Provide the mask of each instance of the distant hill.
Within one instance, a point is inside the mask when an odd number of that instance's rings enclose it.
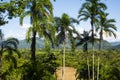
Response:
[[[114,46],[120,45],[120,42],[111,42],[111,45]]]
[[[111,42],[112,48],[113,49],[115,49],[120,50],[120,42]]]
[[[118,45],[112,46],[112,49],[115,49],[120,50],[120,44]]]
[[[102,49],[107,49],[111,48],[111,44],[105,40],[103,40],[102,43]],[[97,49],[99,49],[99,42],[95,42],[94,44],[94,48]],[[88,45],[89,50],[90,49],[92,49],[92,44],[90,42]],[[80,45],[80,47],[81,47],[81,46]]]
[[[29,43],[25,40],[20,40],[19,43],[18,48],[30,48],[31,44],[32,43]],[[44,44],[44,40],[39,38],[37,38],[36,41],[36,48],[44,48],[45,47]],[[106,49],[111,48],[111,44],[108,42],[104,40],[103,39],[102,44],[103,49]],[[68,39],[67,41],[66,48],[71,48],[70,40]],[[97,43],[95,43],[95,49],[98,49],[99,48],[99,44]],[[90,42],[88,45],[89,50],[90,49],[92,48],[92,44]],[[83,47],[81,46],[76,47],[79,49],[80,49]],[[59,48],[62,48],[62,46],[61,44]]]
[[[24,39],[25,40],[20,40],[19,43],[18,48],[30,48],[31,44],[31,42],[29,43]],[[36,48],[44,48],[44,40],[37,38],[36,41]]]

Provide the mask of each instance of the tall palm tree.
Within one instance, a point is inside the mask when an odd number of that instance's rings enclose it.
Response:
[[[50,28],[50,25],[48,30],[44,30],[48,28],[49,27],[44,26],[45,23],[46,25],[46,23],[51,21],[52,19],[52,8],[53,10],[52,5],[50,1],[50,0],[29,0],[27,1],[22,1],[23,5],[19,6],[21,7],[25,8],[24,9],[20,16],[20,23],[23,24],[23,18],[28,15],[30,15],[30,21],[32,25],[28,32],[32,31],[32,32],[29,36],[33,37],[32,38],[31,51],[31,58],[34,62],[36,58],[35,56],[36,50],[36,38],[37,32],[40,37],[44,35],[44,34],[47,35],[49,34],[48,31]],[[38,32],[39,32],[41,31],[45,33],[41,33],[40,36]]]
[[[82,45],[83,47],[83,51],[87,53],[87,60],[88,72],[88,79],[90,80],[90,72],[89,65],[88,52],[88,43],[91,42],[92,39],[89,33],[91,32],[84,31],[82,35],[81,33],[81,38],[79,39],[80,41],[75,45],[78,46]]]
[[[8,38],[8,39],[2,42],[1,41],[0,50],[0,80],[2,80],[2,73],[1,73],[2,71],[1,67],[2,69],[2,56],[4,52],[5,52],[9,53],[4,57],[8,60],[12,60],[14,62],[14,66],[16,69],[17,65],[17,61],[16,63],[14,56],[13,58],[13,52],[17,53],[19,58],[20,56],[18,49],[17,51],[17,46],[19,43],[19,41],[15,38]]]
[[[92,32],[92,44],[93,58],[93,80],[94,80],[94,31],[96,23],[98,20],[97,21],[99,13],[102,9],[103,10],[107,8],[105,4],[101,3],[100,0],[86,0],[86,1],[82,6],[82,7],[79,11],[78,19],[79,17],[81,22],[81,20],[85,20],[85,21],[89,19],[90,19],[90,21]]]
[[[115,20],[113,19],[107,19],[107,16],[110,14],[103,12],[101,12],[99,18],[99,23],[100,27],[99,25],[97,29],[96,27],[97,32],[99,29],[100,33],[99,31],[100,38],[99,43],[99,49],[101,53],[102,45],[103,37],[103,33],[104,31],[107,35],[112,36],[113,35],[116,39],[116,35],[114,31],[118,30],[117,29],[115,25],[112,23],[115,23]],[[97,80],[99,80],[99,66],[100,62],[99,64],[100,60],[100,54],[98,54],[98,67],[97,76]]]
[[[87,52],[87,58],[88,72],[88,80],[90,80],[91,77],[90,76],[89,61],[88,52],[88,44],[91,43],[92,43],[92,41],[91,30],[89,31],[83,31],[83,35],[82,33],[80,38],[76,38],[79,42],[75,45],[78,46],[83,46],[83,50],[86,54]],[[97,42],[99,42],[97,41],[100,39],[96,38],[96,34],[94,34],[94,41]]]
[[[62,76],[62,80],[64,80],[64,76],[65,72],[64,70],[65,64],[65,57],[66,43],[66,39],[69,38],[72,44],[72,47],[76,46],[74,44],[73,32],[74,33],[76,33],[76,31],[74,27],[73,28],[73,23],[77,23],[79,22],[75,19],[71,18],[66,14],[65,13],[61,15],[63,16],[61,18],[59,17],[55,17],[54,20],[55,22],[54,23],[56,27],[57,33],[58,31],[57,36],[57,44],[61,44],[62,42],[63,46],[63,60],[62,64],[63,62]]]
[[[113,35],[116,39],[116,35],[114,31],[118,30],[117,29],[117,28],[114,23],[117,22],[113,19],[109,19],[106,17],[110,14],[102,12],[99,14],[101,14],[99,18],[100,21],[99,22],[100,27],[99,25],[96,29],[98,31],[99,29],[100,33],[99,31],[100,39],[99,51],[100,49],[101,51],[102,45],[103,36],[104,32],[107,36],[112,36]]]

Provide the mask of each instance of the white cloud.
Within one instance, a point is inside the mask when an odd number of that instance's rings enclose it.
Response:
[[[85,29],[81,27],[76,26],[75,28],[80,34],[83,33],[83,32]]]
[[[5,37],[5,39],[9,37],[14,37],[20,40],[21,40],[25,39],[26,33],[28,29],[31,25],[28,23],[24,23],[22,26],[18,27],[19,28],[15,31],[11,30],[7,31],[7,35],[6,33],[4,37]]]
[[[21,32],[15,33],[12,31],[8,31],[6,35],[4,37],[5,39],[11,37],[17,38],[17,39],[21,40],[25,39],[26,32],[25,31]]]
[[[120,41],[120,32],[116,32],[117,37],[115,39],[114,36],[108,37],[110,36],[106,37],[104,34],[104,39],[110,42]]]
[[[5,32],[5,36],[4,34],[5,39],[9,37],[14,37],[21,40],[24,39],[25,39],[26,34],[27,30],[30,26],[30,24],[23,24],[23,26],[22,26],[18,29],[16,31],[10,30]],[[111,37],[108,36],[107,38],[104,34],[104,39],[110,42],[120,41],[120,32],[116,32],[117,36],[116,40],[113,36]],[[83,27],[76,26],[75,29],[81,34],[82,34],[84,30],[90,31],[88,30],[90,29],[84,29]]]

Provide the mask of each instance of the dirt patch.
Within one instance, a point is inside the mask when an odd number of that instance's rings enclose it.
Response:
[[[76,80],[75,73],[76,75],[76,69],[72,67],[65,67],[65,71],[64,80]],[[62,67],[59,67],[56,72],[57,80],[62,80]]]

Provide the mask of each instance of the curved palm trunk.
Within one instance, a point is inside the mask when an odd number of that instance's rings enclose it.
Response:
[[[31,47],[31,60],[35,61],[36,59],[35,55],[36,51],[36,31],[33,31],[33,34]]]

